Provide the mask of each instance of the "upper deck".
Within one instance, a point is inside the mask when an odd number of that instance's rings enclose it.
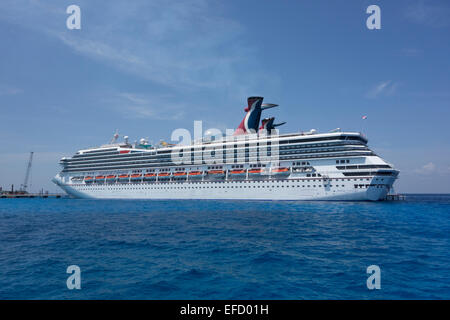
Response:
[[[104,145],[100,147],[96,147],[80,150],[72,157],[96,156],[102,154],[107,154],[120,151],[130,151],[123,153],[138,152],[147,152],[153,154],[158,152],[163,153],[182,150],[189,146],[197,148],[205,146],[210,148],[230,145],[245,146],[245,144],[253,144],[261,142],[268,142],[282,144],[293,144],[311,142],[319,142],[333,140],[353,140],[360,141],[367,145],[368,140],[365,136],[357,132],[334,132],[332,133],[317,133],[313,134],[299,133],[295,133],[279,135],[269,135],[251,134],[236,136],[227,136],[217,140],[212,141],[198,140],[192,140],[190,144],[167,146],[156,146],[149,148],[141,148],[135,145],[125,144]]]
[[[229,136],[213,141],[193,141],[188,145],[164,146],[144,149],[127,144],[107,145],[100,147],[80,150],[71,158],[63,158],[60,162],[63,166],[65,171],[102,170],[117,169],[130,169],[146,167],[167,166],[177,165],[172,161],[172,155],[183,155],[183,165],[212,163],[206,161],[205,157],[211,160],[211,154],[219,153],[213,160],[226,163],[231,163],[225,161],[225,154],[232,157],[232,163],[244,163],[261,161],[262,148],[269,150],[265,161],[278,160],[273,156],[277,155],[279,160],[288,160],[337,157],[342,156],[364,156],[375,155],[366,145],[367,139],[359,133],[351,132],[332,132],[334,133],[310,134],[301,133],[278,135],[259,135]]]

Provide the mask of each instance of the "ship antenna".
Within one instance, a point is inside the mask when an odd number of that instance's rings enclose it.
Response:
[[[110,143],[111,144],[112,144],[116,143],[118,138],[119,138],[118,130],[116,128],[115,134],[114,134],[112,139]]]

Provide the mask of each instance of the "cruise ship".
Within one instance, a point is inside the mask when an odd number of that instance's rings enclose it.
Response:
[[[274,124],[274,117],[261,119],[263,111],[278,105],[263,103],[263,97],[249,97],[243,120],[232,135],[207,135],[183,144],[170,144],[163,142],[153,146],[145,139],[130,144],[125,136],[123,142],[117,142],[117,132],[111,143],[97,147],[80,150],[70,157],[64,157],[60,161],[63,170],[52,179],[55,183],[71,196],[78,198],[119,199],[232,199],[255,200],[325,200],[374,201],[383,200],[391,189],[400,172],[368,148],[368,139],[360,132],[347,132],[337,129],[324,133],[314,131],[285,134],[279,134],[276,128],[284,123]]]

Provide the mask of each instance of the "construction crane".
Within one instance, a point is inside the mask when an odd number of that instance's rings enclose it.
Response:
[[[27,192],[28,182],[31,170],[32,165],[32,161],[34,152],[30,152],[30,155],[26,171],[25,179],[24,182],[21,186],[20,190],[24,192]]]

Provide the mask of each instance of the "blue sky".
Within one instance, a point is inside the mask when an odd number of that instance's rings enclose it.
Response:
[[[1,0],[0,5],[0,134],[2,141],[0,156],[0,185],[7,189],[13,183],[18,186],[23,180],[29,151],[36,152],[33,167],[33,191],[42,188],[56,191],[50,180],[59,171],[58,160],[63,156],[69,156],[79,149],[108,142],[116,129],[134,141],[144,136],[154,141],[168,140],[174,128],[193,128],[193,120],[204,120],[204,127],[235,128],[243,118],[247,95],[263,95],[266,101],[280,104],[272,113],[280,121],[287,121],[281,132],[315,129],[323,132],[339,127],[345,130],[365,132],[373,150],[402,171],[396,186],[396,191],[450,193],[450,58],[450,3],[446,1],[246,1],[191,0],[175,1],[79,1]],[[381,30],[367,30],[365,9],[373,3],[381,7]],[[81,30],[68,30],[66,9],[71,3],[81,7]],[[363,122],[362,115],[369,118]]]

